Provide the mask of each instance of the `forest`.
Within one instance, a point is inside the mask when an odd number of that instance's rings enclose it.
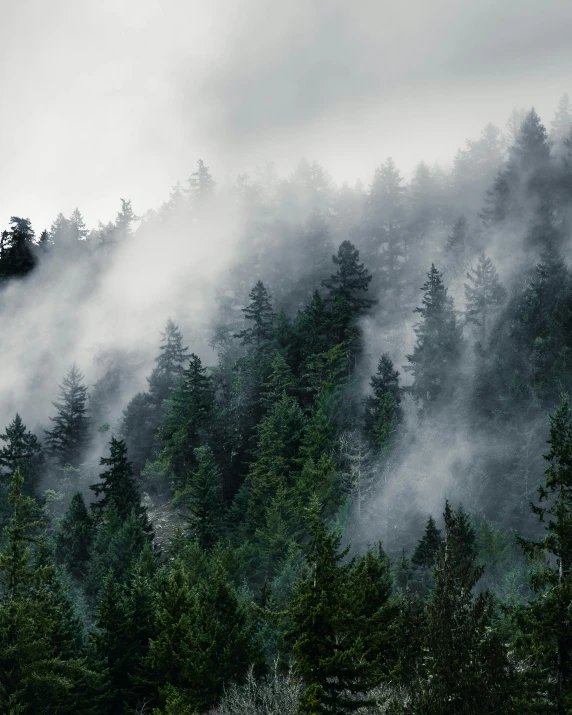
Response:
[[[445,166],[420,163],[407,181],[391,158],[384,159],[367,183],[337,185],[319,163],[302,160],[291,175],[281,179],[272,163],[219,184],[202,159],[161,205],[138,217],[130,200],[122,199],[116,219],[88,230],[79,208],[42,231],[26,218],[11,216],[0,239],[0,322],[15,386],[3,393],[0,467],[0,712],[8,714],[165,715],[305,715],[338,714],[485,715],[572,712],[572,319],[572,105],[565,94],[546,124],[534,110],[514,110],[503,130],[490,123]],[[190,252],[205,281],[183,277],[173,286],[180,312],[162,317],[163,330],[153,332],[150,314],[160,291],[146,285],[147,303],[106,343],[74,353],[73,338],[90,310],[104,326],[119,308],[111,299],[96,311],[112,279],[130,291],[141,255],[154,262],[157,272],[195,245],[232,233],[232,242],[220,244],[223,268],[212,275],[203,254]],[[25,323],[33,312],[31,343],[6,328]],[[132,336],[144,333],[152,356]],[[15,359],[12,342],[23,340]],[[52,332],[60,343],[56,359]]]

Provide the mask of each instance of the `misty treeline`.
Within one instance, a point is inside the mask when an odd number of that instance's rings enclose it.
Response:
[[[38,415],[32,432],[18,413],[1,435],[0,712],[10,713],[176,714],[405,713],[445,715],[572,712],[572,410],[567,397],[572,379],[572,278],[567,260],[572,230],[572,112],[564,96],[548,132],[534,110],[513,113],[504,133],[491,124],[457,153],[450,171],[421,163],[407,184],[390,158],[380,165],[369,185],[335,186],[322,167],[302,161],[289,179],[278,179],[271,163],[220,188],[203,162],[160,208],[138,217],[125,199],[115,221],[89,232],[78,209],[36,237],[28,220],[14,216],[1,238],[0,267],[5,293],[18,281],[31,288],[42,275],[57,283],[60,266],[83,266],[86,298],[111,268],[118,250],[129,256],[150,236],[158,270],[179,258],[162,254],[172,233],[208,242],[212,224],[227,214],[237,222],[233,267],[220,281],[214,318],[194,321],[184,314],[167,319],[147,381],[138,386],[139,365],[127,343],[101,363],[103,373],[90,385],[75,363],[63,377],[50,414]],[[199,325],[185,339],[181,325]]]

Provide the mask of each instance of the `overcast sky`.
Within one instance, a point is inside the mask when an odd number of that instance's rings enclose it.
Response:
[[[339,180],[370,179],[374,167],[391,154],[406,173],[421,159],[448,162],[467,137],[476,137],[489,119],[503,127],[511,108],[534,105],[548,124],[561,94],[572,89],[572,2],[565,0],[293,0],[283,3],[257,0],[0,0],[0,226],[6,225],[11,214],[30,216],[38,232],[61,211],[68,215],[77,204],[90,224],[115,217],[120,197],[131,198],[137,212],[160,204],[177,178],[185,179],[201,156],[220,182],[269,158],[283,171],[289,171],[300,157],[319,160]]]

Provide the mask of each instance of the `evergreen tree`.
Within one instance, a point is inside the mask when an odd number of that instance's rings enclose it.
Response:
[[[433,264],[427,275],[428,279],[422,287],[424,294],[421,307],[414,310],[422,316],[422,322],[417,323],[414,327],[417,338],[413,353],[407,357],[410,364],[407,368],[414,376],[413,394],[427,404],[433,403],[452,392],[462,348],[462,336],[460,327],[457,322],[452,299],[448,294],[440,273]]]
[[[336,342],[341,343],[355,340],[357,336],[356,322],[358,318],[369,310],[377,302],[365,296],[372,278],[363,263],[359,263],[359,251],[348,241],[344,241],[340,246],[336,255],[331,258],[337,267],[337,272],[322,282],[328,291],[327,301],[330,309],[331,326]]]
[[[251,327],[245,328],[234,336],[240,338],[242,345],[252,345],[257,348],[269,343],[272,338],[276,316],[272,308],[271,298],[262,282],[259,280],[251,291],[249,295],[251,302],[243,311],[245,318],[253,323]]]
[[[305,552],[308,569],[295,584],[288,613],[290,627],[287,636],[291,642],[295,670],[305,685],[298,712],[314,715],[330,712],[343,713],[357,710],[364,705],[363,695],[371,684],[371,668],[364,658],[365,646],[361,639],[348,602],[351,580],[350,576],[352,565],[343,563],[348,550],[340,551],[340,535],[329,531],[322,522],[314,505],[310,519],[310,540],[305,548]]]
[[[466,309],[465,313],[467,320],[474,323],[481,328],[481,335],[483,342],[486,338],[487,320],[495,310],[498,310],[506,299],[507,293],[499,280],[497,272],[490,258],[481,253],[478,258],[477,268],[471,268],[471,272],[466,274],[470,284],[465,284]]]
[[[401,398],[401,390],[399,386],[399,373],[394,366],[388,354],[384,352],[379,361],[377,372],[371,379],[372,394],[365,399],[364,430],[372,443],[381,450],[386,449],[396,428],[399,417],[399,413]]]
[[[464,256],[467,246],[468,222],[465,216],[461,215],[454,224],[452,232],[448,237],[445,249],[446,251],[454,254],[459,257]]]
[[[189,358],[188,348],[183,346],[183,337],[177,325],[169,318],[164,331],[161,336],[160,352],[156,359],[157,364],[148,380],[149,386],[149,393],[156,405],[161,405],[163,401],[169,398],[171,390],[175,387],[182,376],[185,364]]]
[[[53,429],[46,432],[49,449],[57,461],[64,467],[67,463],[77,468],[88,445],[89,439],[89,424],[86,403],[87,387],[82,384],[83,376],[74,363],[69,370],[60,386],[60,401],[52,403],[57,411],[56,416],[49,419],[54,423]]]
[[[536,541],[518,538],[524,552],[539,565],[531,572],[531,587],[537,595],[528,607],[521,608],[517,618],[524,635],[520,646],[530,664],[524,677],[525,685],[524,704],[528,700],[534,702],[539,712],[546,703],[546,709],[563,715],[572,709],[572,625],[569,614],[572,595],[572,416],[566,397],[550,419],[550,450],[544,457],[549,463],[545,483],[538,488],[539,504],[531,506],[533,511],[545,525],[546,536]]]
[[[193,172],[187,181],[188,185],[187,191],[189,204],[192,210],[196,211],[206,206],[213,196],[216,188],[216,184],[203,160],[199,159],[197,162],[197,170]]]
[[[188,368],[183,373],[180,383],[173,392],[166,417],[160,429],[160,438],[163,446],[162,455],[167,461],[172,472],[175,489],[181,491],[187,485],[190,474],[197,465],[195,449],[201,446],[207,432],[214,408],[214,393],[212,377],[207,372],[198,356],[191,354]]]
[[[77,241],[85,241],[87,237],[89,232],[86,227],[85,222],[81,213],[77,207],[73,211],[70,217],[70,226],[73,238]]]
[[[511,712],[514,681],[506,650],[497,632],[493,630],[494,606],[492,597],[487,590],[473,596],[473,590],[483,572],[483,568],[475,565],[474,532],[464,512],[454,513],[447,502],[444,515],[445,523],[445,534],[443,543],[438,553],[435,566],[435,587],[427,607],[427,624],[420,681],[413,687],[414,711],[430,715],[457,715],[483,713]]]
[[[62,521],[59,532],[56,537],[56,553],[58,560],[65,564],[68,570],[75,578],[79,579],[85,576],[91,548],[94,536],[95,525],[87,508],[81,492],[76,492]]]
[[[140,217],[136,216],[133,210],[130,200],[121,199],[121,208],[116,217],[113,235],[115,240],[122,240],[132,236],[132,224],[139,220]]]
[[[442,540],[441,532],[437,527],[435,521],[431,515],[427,522],[423,536],[418,542],[411,558],[411,562],[414,566],[421,567],[430,568],[434,565],[436,557],[442,545]]]
[[[112,502],[121,520],[127,519],[130,514],[134,514],[145,532],[150,534],[152,530],[145,507],[141,503],[141,498],[134,479],[131,464],[127,458],[127,450],[124,441],[112,437],[110,444],[110,456],[100,458],[100,464],[109,468],[100,474],[101,481],[91,487],[96,497],[104,496],[92,504],[93,513],[101,515]]]
[[[2,255],[2,259],[0,267],[2,275],[6,277],[20,277],[25,275],[31,271],[34,267],[36,262],[33,249],[34,245],[34,232],[32,228],[31,220],[13,216],[10,220],[11,228],[3,237],[7,245],[3,246]]]
[[[149,393],[139,392],[132,398],[123,412],[120,428],[120,433],[126,444],[129,457],[132,462],[134,473],[140,475],[152,451],[155,433],[158,425],[157,412],[156,407]]]
[[[566,92],[560,99],[556,113],[551,125],[550,138],[557,150],[561,150],[565,140],[567,139],[572,127],[572,105]]]
[[[101,678],[91,667],[81,641],[80,627],[69,603],[60,589],[44,543],[38,534],[39,522],[36,518],[36,508],[32,499],[23,495],[23,478],[18,468],[13,475],[9,498],[13,511],[9,525],[5,528],[6,540],[4,549],[0,554],[0,711],[8,713],[34,713],[71,715],[78,712],[101,715],[103,711]]]
[[[32,494],[39,478],[42,459],[42,449],[38,438],[31,432],[27,430],[18,412],[13,421],[6,427],[6,431],[0,437],[6,444],[0,450],[0,465],[6,470],[7,474],[12,475],[16,468],[20,469],[24,478],[25,487],[28,493]]]
[[[211,451],[206,447],[201,447],[194,450],[198,466],[194,473],[190,477],[188,485],[182,495],[188,508],[188,524],[197,541],[202,548],[207,550],[212,548],[221,537],[225,514],[225,506],[223,496],[221,473],[215,462]]]

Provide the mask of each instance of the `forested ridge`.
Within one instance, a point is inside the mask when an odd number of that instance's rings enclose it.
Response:
[[[140,216],[124,198],[115,220],[88,230],[78,209],[36,234],[28,218],[12,217],[0,240],[0,313],[17,312],[30,294],[41,315],[43,295],[79,275],[77,314],[83,316],[123,257],[120,279],[130,286],[129,258],[151,249],[158,268],[178,260],[167,237],[207,242],[233,221],[236,238],[228,265],[214,288],[212,306],[164,317],[152,364],[125,337],[70,365],[46,413],[42,410],[54,358],[47,351],[25,357],[26,385],[9,398],[18,411],[0,435],[0,712],[180,715],[367,713],[438,715],[572,713],[572,346],[572,106],[565,94],[547,128],[534,110],[513,112],[504,132],[491,124],[459,150],[449,169],[420,163],[408,183],[390,158],[380,164],[369,184],[336,185],[320,165],[304,161],[284,180],[270,163],[219,186],[202,160],[161,206]],[[203,286],[188,278],[171,287],[180,307]],[[72,338],[61,353],[74,355]],[[79,319],[67,330],[82,331]]]

